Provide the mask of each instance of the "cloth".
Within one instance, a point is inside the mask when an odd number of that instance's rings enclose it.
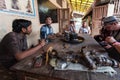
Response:
[[[18,61],[16,60],[14,55],[17,53],[24,51],[28,48],[27,43],[26,36],[22,34],[13,32],[11,32],[7,34],[2,40],[0,44],[0,59],[1,65],[2,63],[4,67],[5,66],[7,68],[11,67],[13,65]]]
[[[45,39],[49,36],[47,35],[52,35],[53,33],[53,28],[49,25],[43,25],[40,30],[40,37],[41,39]]]
[[[77,70],[82,71],[93,72],[97,72],[104,73],[108,75],[112,76],[118,73],[113,69],[113,68],[109,66],[105,66],[97,67],[98,68],[94,70],[90,70],[84,66],[80,64],[72,63],[70,63],[64,68],[55,67],[55,70],[75,70],[79,71]]]

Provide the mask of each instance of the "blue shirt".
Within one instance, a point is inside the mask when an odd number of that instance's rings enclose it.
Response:
[[[49,25],[43,25],[40,30],[40,38],[42,39],[46,39],[48,35],[52,35],[53,33],[53,28]]]

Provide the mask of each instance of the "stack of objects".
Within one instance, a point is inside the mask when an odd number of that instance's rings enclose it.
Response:
[[[49,65],[53,67],[58,67],[63,69],[67,67],[69,64],[70,63],[74,63],[81,64],[88,68],[89,70],[93,70],[98,68],[96,67],[105,66],[110,66],[116,68],[120,67],[119,61],[118,63],[116,60],[109,58],[104,55],[98,55],[96,51],[94,50],[88,50],[86,46],[85,46],[81,48],[80,51],[79,50],[76,54],[74,51],[69,51],[65,53],[65,54],[61,56],[60,53],[56,52],[58,51],[56,50],[51,47],[49,48],[45,55],[41,55],[34,58],[33,61],[33,67],[40,67],[43,63],[44,60],[44,65]]]

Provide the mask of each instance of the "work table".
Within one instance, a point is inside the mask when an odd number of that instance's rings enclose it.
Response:
[[[117,70],[117,75],[115,75],[111,77],[110,75],[106,75],[102,73],[98,73],[97,71],[97,73],[89,71],[85,71],[69,70],[55,70],[51,67],[48,65],[42,65],[41,67],[37,68],[35,68],[31,67],[32,63],[33,57],[37,56],[43,52],[44,51],[45,51],[48,46],[51,46],[56,50],[61,53],[64,52],[71,50],[69,51],[75,51],[75,52],[79,51],[81,47],[86,46],[88,47],[88,50],[94,50],[99,53],[102,54],[107,54],[107,53],[104,48],[101,47],[91,36],[87,35],[80,35],[82,34],[78,35],[81,36],[85,39],[84,40],[82,43],[74,44],[70,44],[63,41],[58,38],[45,46],[43,51],[43,49],[42,49],[35,54],[26,58],[23,60],[19,62],[11,68],[12,70],[16,71],[16,73],[18,76],[19,80],[118,80],[120,79],[119,77],[120,71],[117,67],[115,70]],[[67,48],[65,48],[65,45],[67,45]]]

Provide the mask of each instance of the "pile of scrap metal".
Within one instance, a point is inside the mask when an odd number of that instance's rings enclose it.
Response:
[[[80,51],[78,52],[80,53],[74,53],[73,51],[69,51],[65,53],[65,54],[61,56],[57,51],[58,50],[56,50],[51,47],[50,47],[47,51],[45,55],[39,56],[39,59],[37,56],[36,60],[37,61],[33,63],[38,63],[33,66],[41,66],[41,64],[42,62],[40,61],[45,61],[46,66],[47,65],[51,65],[53,67],[57,67],[55,66],[62,68],[64,68],[68,66],[67,64],[68,62],[80,64],[84,65],[86,67],[91,70],[96,69],[98,68],[96,67],[105,66],[117,67],[115,68],[120,67],[120,64],[116,61],[114,59],[108,58],[107,57],[103,55],[99,55],[99,56],[97,55],[95,50],[89,50],[91,51],[87,50],[87,49],[86,47],[82,47]],[[40,65],[37,65],[38,64]]]
[[[89,68],[90,69],[97,69],[98,66],[107,66],[116,67],[116,68],[120,66],[119,62],[118,62],[113,59],[106,57],[108,56],[102,55],[98,55],[96,51],[94,50],[88,51],[86,47],[82,47],[80,53],[80,57],[79,55],[80,58],[79,63],[80,63]]]

